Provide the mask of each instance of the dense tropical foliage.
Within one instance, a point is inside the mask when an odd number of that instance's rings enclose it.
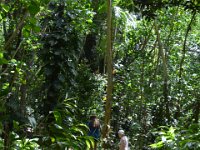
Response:
[[[200,2],[196,0],[99,0],[3,0],[0,4],[0,106],[0,117],[1,121],[0,128],[0,148],[5,150],[16,149],[30,150],[51,149],[62,150],[66,149],[83,150],[88,149],[94,145],[93,139],[87,135],[88,130],[87,123],[90,115],[96,114],[99,118],[102,125],[102,134],[98,149],[118,149],[119,139],[116,132],[120,129],[124,129],[126,134],[129,138],[130,149],[138,150],[149,149],[176,150],[195,150],[200,149],[200,57]]]

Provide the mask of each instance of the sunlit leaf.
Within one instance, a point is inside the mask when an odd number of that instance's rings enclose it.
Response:
[[[28,119],[30,123],[33,128],[36,128],[37,123],[36,122],[35,118],[34,117],[30,117],[29,115]]]
[[[62,123],[62,118],[60,112],[57,111],[53,111],[54,116],[56,121],[59,125]]]
[[[90,148],[90,141],[86,140],[87,149],[88,148]]]
[[[5,12],[8,12],[10,8],[9,7],[9,6],[2,3],[1,6]]]

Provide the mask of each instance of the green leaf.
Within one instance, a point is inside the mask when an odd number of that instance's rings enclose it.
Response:
[[[62,122],[62,118],[60,112],[56,111],[53,112],[56,122],[60,125]]]
[[[87,129],[89,127],[85,124],[78,124],[77,127],[85,129]]]
[[[103,13],[107,11],[106,10],[107,6],[105,2],[103,4],[99,6],[98,11],[99,13]]]
[[[36,33],[40,32],[40,27],[38,26],[34,26],[33,29],[33,31],[37,32]]]
[[[53,125],[57,128],[55,129],[63,130],[63,127],[57,124],[55,124]]]
[[[28,119],[30,123],[33,128],[36,128],[36,123],[37,125],[35,118],[33,117],[28,117]]]
[[[29,11],[32,16],[35,16],[40,10],[40,5],[34,1],[32,1],[28,8]]]
[[[13,125],[15,129],[19,129],[19,122],[15,121],[13,121]]]
[[[17,66],[17,60],[15,59],[11,59],[9,63],[10,64],[13,66]]]
[[[10,7],[4,4],[1,4],[2,7],[5,12],[8,12],[10,8],[8,8]]]
[[[7,64],[8,64],[8,61],[4,58],[0,58],[0,65]]]
[[[156,148],[162,148],[164,145],[162,141],[159,142],[154,144],[149,145],[151,146],[149,147]]]
[[[54,137],[51,137],[51,141],[53,144],[56,140]]]
[[[0,65],[5,64],[9,63],[8,62],[4,57],[2,52],[1,54],[0,52]]]
[[[0,59],[3,58],[3,53],[0,53]]]
[[[30,31],[25,28],[23,28],[22,32],[24,37],[28,38],[30,35]]]
[[[77,132],[81,134],[82,135],[83,135],[83,131],[78,128],[74,127],[72,129]]]
[[[88,23],[92,24],[93,23],[92,19],[88,19],[87,22]]]
[[[49,0],[41,0],[41,3],[45,5],[49,3],[51,1]]]
[[[0,95],[0,96],[4,96],[8,94],[9,92],[9,83],[4,83],[1,90]]]
[[[174,133],[175,129],[172,127],[170,127],[168,132],[169,132],[171,138],[174,139],[175,135]]]
[[[88,140],[84,141],[86,142],[87,148],[91,149],[90,148],[90,141]]]

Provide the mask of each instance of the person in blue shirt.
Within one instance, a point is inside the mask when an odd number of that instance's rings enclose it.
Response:
[[[97,150],[97,144],[100,138],[100,124],[99,119],[95,116],[97,115],[93,115],[91,116],[90,117],[90,122],[89,120],[88,125],[89,129],[88,136],[92,136],[94,139],[94,148],[91,148],[91,150]]]

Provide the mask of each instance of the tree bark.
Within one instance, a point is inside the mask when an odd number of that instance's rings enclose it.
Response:
[[[103,140],[106,140],[108,138],[109,134],[110,125],[111,113],[112,104],[113,82],[113,67],[112,44],[112,5],[111,0],[107,0],[107,42],[106,59],[107,77],[107,91],[106,100],[105,113],[104,122],[103,131],[102,136],[103,134]],[[103,145],[104,149],[106,149],[105,144]]]
[[[165,105],[165,117],[167,117],[169,123],[170,119],[170,113],[169,106],[168,91],[168,72],[167,65],[166,54],[163,49],[162,42],[161,42],[159,30],[156,21],[155,24],[155,31],[157,36],[158,44],[159,52],[161,56],[163,64],[163,94]]]
[[[10,45],[15,39],[19,32],[20,31],[21,31],[24,25],[24,21],[26,20],[27,16],[28,15],[26,11],[25,10],[24,15],[17,26],[15,30],[6,42],[4,48],[4,50],[7,50],[10,46]]]

